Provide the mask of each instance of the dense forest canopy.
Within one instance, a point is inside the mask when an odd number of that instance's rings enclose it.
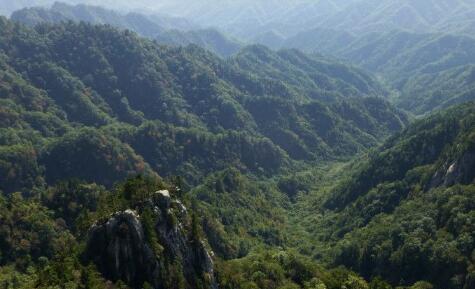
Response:
[[[475,289],[475,37],[475,3],[470,0],[362,0],[152,1],[37,0],[0,2],[0,45],[0,288],[147,289]]]
[[[276,52],[257,46],[248,47],[233,58],[223,60],[195,46],[176,48],[160,46],[129,32],[120,32],[110,27],[68,23],[56,26],[46,24],[30,29],[3,19],[1,25],[4,74],[2,80],[5,130],[11,131],[2,144],[5,148],[5,171],[14,175],[24,172],[33,181],[52,181],[74,176],[76,170],[81,167],[82,179],[110,185],[130,174],[156,172],[162,175],[185,174],[188,181],[196,181],[208,173],[225,168],[232,163],[245,171],[268,175],[292,165],[292,161],[316,161],[347,155],[364,150],[407,123],[407,116],[382,98],[387,92],[374,78],[356,68],[310,56],[292,50]],[[24,150],[29,148],[36,157],[25,163],[15,161],[16,148]],[[2,191],[11,192],[7,173],[2,183]],[[84,159],[83,153],[95,151],[90,159]],[[12,182],[17,184],[16,189],[22,188],[13,176]]]
[[[311,54],[321,54],[342,59],[377,74],[394,93],[393,102],[417,115],[421,115],[474,99],[471,68],[475,63],[471,47],[474,43],[473,34],[475,23],[471,16],[474,12],[475,4],[470,1],[444,1],[440,0],[420,1],[335,1],[255,1],[248,3],[244,1],[222,2],[204,1],[163,3],[158,12],[141,11],[142,4],[136,4],[139,12],[118,12],[91,5],[82,4],[75,6],[57,2],[50,7],[32,7],[13,12],[11,19],[29,25],[47,22],[82,21],[94,24],[106,23],[122,29],[129,29],[163,44],[176,46],[194,44],[225,57],[237,54],[242,47],[251,44],[262,44],[277,50],[295,48]]]

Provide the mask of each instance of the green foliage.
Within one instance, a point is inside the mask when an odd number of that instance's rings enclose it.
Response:
[[[151,38],[162,44],[178,46],[183,46],[193,44],[197,45],[222,56],[229,56],[237,52],[241,46],[239,42],[229,37],[214,29],[199,29],[189,30],[195,28],[190,24],[185,24],[187,21],[171,17],[141,14],[136,12],[125,15],[99,7],[86,5],[79,5],[73,6],[63,3],[56,2],[52,7],[48,9],[35,7],[22,9],[12,13],[11,19],[29,26],[34,26],[44,22],[53,23],[57,23],[70,21],[81,22],[87,22],[93,24],[108,24],[121,29],[128,29],[134,31],[143,36]]]
[[[206,178],[203,185],[198,186],[190,192],[202,203],[204,218],[203,223],[204,231],[211,246],[218,254],[226,258],[241,257],[247,255],[250,245],[262,244],[268,246],[281,246],[287,241],[284,232],[287,223],[284,208],[286,201],[271,182],[258,182],[243,175],[235,169],[229,169]],[[218,220],[223,225],[217,224],[214,220]]]
[[[123,284],[106,284],[94,268],[81,262],[86,232],[92,224],[120,210],[141,208],[159,189],[167,189],[191,208],[190,217],[182,221],[173,209],[164,213],[167,225],[187,231],[190,244],[211,247],[215,253],[217,278],[222,288],[391,289],[390,285],[423,288],[466,289],[474,284],[474,201],[475,109],[472,102],[418,121],[390,138],[379,148],[368,150],[390,134],[401,130],[409,120],[406,115],[378,97],[389,94],[379,82],[358,69],[317,56],[310,56],[294,50],[273,51],[260,46],[249,46],[235,56],[224,60],[198,47],[162,47],[129,31],[120,32],[109,26],[94,26],[83,23],[42,24],[30,29],[0,18],[0,188],[4,193],[0,199],[0,286],[9,288],[99,288],[126,288]],[[182,260],[168,260],[156,232],[155,208],[145,206],[139,213],[147,242],[164,265],[163,282],[167,288],[183,288],[187,286]],[[368,152],[349,164],[326,171],[326,166],[308,169],[319,161],[343,160],[360,152]],[[332,267],[343,265],[359,274],[340,268],[329,270],[314,263],[320,258]],[[442,73],[450,61],[428,67],[429,73]],[[206,288],[210,276],[196,276],[196,288]],[[173,179],[179,188],[166,184],[157,174]],[[416,68],[407,64],[405,78]],[[472,76],[460,71],[461,79]]]
[[[46,151],[40,162],[47,168],[45,173],[47,182],[52,183],[63,179],[73,178],[110,185],[129,176],[137,174],[153,174],[141,157],[137,156],[130,147],[111,137],[110,138],[94,130],[86,129],[74,131],[51,143],[45,149]]]
[[[401,107],[416,114],[421,115],[437,110],[446,108],[452,105],[474,100],[474,73],[475,55],[470,49],[475,43],[471,33],[467,34],[448,34],[449,25],[443,28],[442,33],[423,33],[404,28],[391,31],[385,30],[372,33],[351,33],[340,28],[317,28],[299,33],[285,40],[280,46],[298,48],[304,51],[318,52],[344,59],[381,75],[384,79],[395,91],[394,101]],[[456,23],[462,18],[452,15],[450,21]],[[364,30],[376,27],[385,27],[380,24],[373,26],[367,24]],[[451,28],[465,27],[463,23],[458,23]],[[381,1],[373,5],[386,5],[388,1]],[[459,3],[445,7],[450,9],[462,3]],[[410,17],[415,21],[419,21],[418,17]],[[372,11],[368,7],[363,10]],[[366,17],[364,13],[358,16]],[[420,27],[418,24],[410,27]],[[436,17],[440,22],[445,21]],[[413,11],[420,10],[421,6]],[[390,10],[395,11],[393,6]]]
[[[71,180],[67,181],[61,182],[49,188],[41,194],[41,202],[50,210],[54,213],[54,217],[65,222],[65,223],[70,230],[75,233],[84,232],[84,228],[80,227],[84,224],[81,224],[88,212],[93,212],[97,210],[100,205],[101,199],[105,197],[107,193],[103,187],[93,184],[86,184],[77,180]]]
[[[20,268],[25,269],[29,266],[31,261],[35,261],[42,257],[52,258],[58,252],[67,251],[69,247],[69,243],[72,237],[69,233],[63,230],[61,226],[52,219],[50,213],[44,206],[33,200],[23,199],[20,193],[16,193],[7,198],[1,197],[0,201],[1,221],[0,244],[1,244],[0,264],[4,265],[13,262]]]
[[[474,130],[473,113],[473,102],[442,113],[436,114],[415,124],[389,140],[378,151],[372,152],[365,158],[369,160],[354,168],[355,173],[347,180],[343,181],[337,189],[338,193],[331,197],[327,203],[328,207],[343,207],[377,185],[407,178],[409,183],[413,177],[422,177],[425,171],[419,172],[414,169],[434,163],[443,158],[440,162],[445,161],[446,155],[450,150],[450,146],[455,147],[462,143],[464,136]],[[423,182],[423,186],[428,185]]]
[[[317,248],[331,248],[324,254],[335,264],[344,265],[369,279],[380,276],[394,285],[408,286],[422,280],[427,280],[437,288],[467,288],[471,282],[470,271],[473,265],[472,254],[475,247],[472,236],[474,179],[473,166],[473,139],[475,127],[473,103],[468,103],[416,122],[405,130],[388,140],[384,145],[340,170],[346,170],[346,174],[317,195],[303,197],[302,202],[312,203],[312,198],[318,196],[319,203],[315,202],[308,206],[317,212],[317,217],[308,213],[305,223],[313,238],[318,239],[320,244]],[[419,282],[415,288],[429,286]]]
[[[401,98],[399,101],[401,107],[406,108],[412,108],[411,110],[417,113],[425,113],[449,107],[451,105],[467,102],[475,99],[474,90],[473,86],[475,73],[474,61],[464,61],[464,64],[456,67],[444,70],[440,72],[423,74],[417,75],[409,80],[403,85]]]
[[[196,46],[182,47],[162,47],[129,31],[119,31],[109,26],[94,26],[86,23],[76,24],[71,22],[54,25],[45,23],[29,28],[2,18],[0,28],[0,67],[0,96],[2,120],[0,124],[0,170],[3,177],[1,189],[8,193],[17,190],[27,190],[45,183],[52,184],[67,178],[76,178],[109,186],[134,174],[152,175],[158,173],[164,176],[182,175],[189,184],[196,185],[208,174],[225,169],[231,165],[246,173],[262,176],[275,175],[293,166],[296,161],[314,161],[348,156],[367,149],[392,132],[400,130],[408,121],[406,115],[377,97],[387,93],[380,84],[366,73],[343,64],[291,50],[276,52],[257,46],[248,47],[234,57],[224,60]],[[13,184],[17,176],[23,180]]]
[[[367,282],[348,271],[340,268],[332,270],[326,270],[314,263],[306,257],[291,252],[268,250],[251,254],[244,258],[218,263],[218,280],[221,288],[295,288],[316,289],[369,288]]]
[[[42,184],[41,173],[41,169],[38,164],[36,151],[32,146],[26,145],[15,145],[13,146],[0,146],[0,190],[7,192],[17,191],[33,187]]]
[[[141,221],[144,231],[145,236],[147,240],[147,242],[151,247],[155,254],[158,256],[162,255],[164,248],[160,244],[157,235],[155,231],[155,225],[156,225],[153,218],[153,214],[150,208],[147,208],[142,212],[141,217]]]

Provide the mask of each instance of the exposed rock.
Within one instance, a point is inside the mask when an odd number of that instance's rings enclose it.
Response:
[[[212,254],[208,252],[204,243],[191,234],[190,223],[186,208],[180,201],[172,199],[168,191],[159,191],[149,200],[140,206],[138,210],[142,213],[130,210],[115,213],[107,220],[96,224],[90,228],[86,252],[87,259],[93,261],[106,278],[114,281],[122,280],[134,288],[142,288],[144,282],[148,282],[153,288],[160,289],[165,288],[164,280],[169,279],[169,266],[179,266],[180,276],[186,280],[187,288],[195,288],[199,279],[201,284],[206,284],[210,288],[217,288],[214,276]],[[140,216],[146,211],[152,212],[154,225],[155,240],[163,251],[159,252],[153,250],[155,244],[151,244],[144,231]]]
[[[160,270],[158,261],[152,250],[146,242],[143,229],[137,213],[131,210],[116,213],[112,216],[105,223],[96,224],[90,229],[87,250],[87,257],[94,262],[105,277],[111,280],[122,280],[128,284],[136,288],[141,288],[144,282],[148,282],[158,289],[158,276],[160,276]]]
[[[155,198],[159,203],[160,206],[166,208],[168,208],[169,207],[171,202],[171,198],[170,194],[168,190],[163,190],[155,192]]]
[[[162,195],[163,197],[170,198],[170,194],[168,190],[162,190],[158,191],[154,194]]]
[[[475,177],[475,152],[471,151],[467,151],[459,158],[455,161],[447,162],[436,172],[432,178],[430,186],[432,188],[442,186],[448,187],[457,184],[467,184],[473,182]]]

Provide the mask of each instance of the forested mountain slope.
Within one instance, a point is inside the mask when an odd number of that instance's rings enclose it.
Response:
[[[475,27],[473,17],[475,9],[475,2],[471,0],[387,0],[380,1],[374,0],[353,0],[349,1],[333,0],[327,0],[311,1],[307,0],[285,1],[267,0],[247,1],[204,1],[176,0],[163,2],[161,6],[157,8],[166,13],[196,20],[201,24],[221,28],[234,35],[251,39],[262,33],[274,32],[285,37],[309,29],[319,28],[353,32],[361,35],[373,32],[383,32],[393,30],[407,30],[413,32],[444,32],[473,34]]]
[[[473,34],[475,27],[475,22],[473,18],[473,14],[475,10],[475,2],[471,0],[387,0],[380,1],[374,0],[363,0],[352,3],[323,21],[319,26],[322,28],[330,28],[362,34],[373,32],[380,32],[403,29],[413,32],[429,32],[462,33]]]
[[[378,97],[385,93],[377,81],[355,68],[311,57],[295,51],[273,52],[262,47],[250,47],[234,58],[223,60],[195,46],[184,48],[161,47],[130,32],[120,32],[110,27],[85,24],[40,25],[33,29],[2,19],[0,25],[2,39],[0,44],[2,69],[2,190],[6,192],[27,188],[45,181],[49,183],[65,178],[75,177],[108,185],[133,173],[181,174],[190,180],[196,180],[208,173],[234,165],[245,171],[262,174],[271,174],[287,167],[294,160],[319,160],[348,155],[368,148],[390,133],[401,129],[407,121],[406,116]],[[264,69],[257,69],[258,60]]]
[[[198,1],[182,0],[180,1],[163,1],[164,5],[160,9],[165,12],[174,15],[179,15],[186,18],[195,19],[198,23],[215,27],[219,27],[225,31],[243,39],[249,40],[262,33],[274,31],[285,36],[289,36],[300,31],[305,27],[313,27],[316,19],[323,19],[339,11],[353,1],[330,0],[312,1],[307,0],[287,1],[265,0],[252,1],[248,0],[240,1],[230,1],[222,2],[213,0],[209,1]]]
[[[71,21],[78,22],[82,21],[93,24],[108,24],[121,29],[128,29],[136,32],[142,36],[157,40],[159,43],[177,46],[182,45],[195,44],[209,50],[222,56],[228,56],[234,54],[240,49],[241,45],[237,40],[234,40],[211,28],[202,29],[197,25],[185,19],[155,14],[152,15],[136,13],[121,13],[99,7],[80,4],[73,6],[64,3],[56,2],[49,8],[36,7],[30,8],[26,8],[13,12],[11,16],[12,20],[31,26],[41,23],[57,23]]]
[[[404,108],[420,114],[447,107],[453,104],[460,103],[473,99],[473,92],[474,86],[472,67],[475,63],[475,56],[472,49],[475,45],[475,39],[469,36],[445,34],[419,34],[403,31],[395,31],[380,33],[374,33],[359,37],[353,34],[336,30],[325,30],[317,29],[300,34],[281,43],[278,47],[291,47],[335,56],[346,60],[379,74],[399,92],[399,97],[395,100]]]
[[[337,289],[347,283],[368,286],[366,281],[345,269],[325,270],[309,259],[279,247],[287,246],[287,230],[289,226],[285,212],[291,203],[271,178],[301,165],[348,157],[368,149],[407,124],[407,116],[382,99],[388,93],[373,77],[353,67],[319,57],[312,57],[294,50],[273,51],[261,46],[247,47],[234,57],[224,60],[196,46],[178,47],[161,46],[130,31],[119,31],[109,26],[95,26],[85,23],[41,24],[32,29],[0,17],[0,206],[2,210],[0,232],[0,284],[7,288],[46,288],[62,285],[72,288],[127,288],[171,288],[235,288],[280,286],[326,286]],[[297,272],[290,269],[296,266],[302,269]],[[261,274],[250,278],[258,270]]]
[[[56,2],[49,7],[45,6],[31,7],[21,9],[14,11],[10,17],[12,20],[21,22],[29,26],[34,26],[40,23],[47,22],[55,23],[71,21],[78,22],[84,21],[93,24],[109,24],[124,29],[138,30],[137,32],[147,37],[152,37],[169,29],[190,30],[196,25],[185,19],[163,16],[162,18],[149,16],[142,14],[132,12],[128,13],[119,12],[98,6],[86,5],[85,4],[71,5],[61,2]]]
[[[471,68],[475,61],[475,57],[471,52],[475,42],[470,33],[462,34],[457,30],[444,29],[442,34],[434,22],[440,21],[445,28],[445,21],[454,21],[460,18],[457,13],[468,13],[473,5],[468,2],[458,1],[455,5],[439,0],[432,3],[397,1],[360,1],[349,6],[319,2],[313,5],[323,5],[333,11],[342,10],[354,17],[342,26],[331,24],[333,20],[327,19],[330,24],[316,23],[301,26],[317,28],[307,29],[297,29],[295,33],[278,32],[277,26],[290,27],[281,23],[275,27],[268,23],[269,29],[247,41],[262,43],[275,49],[288,48],[295,48],[311,53],[317,52],[343,59],[380,75],[395,90],[394,94],[398,96],[394,101],[404,109],[409,110],[416,114],[423,114],[469,100],[473,99],[473,82],[471,78]],[[37,8],[24,9],[13,13],[12,19],[31,25],[41,22],[57,22],[67,20],[106,23],[121,28],[127,28],[165,44],[182,45],[193,43],[224,56],[235,55],[242,45],[213,29],[207,29],[183,31],[176,29],[167,29],[174,26],[180,29],[190,29],[192,24],[180,19],[163,16],[148,16],[135,13],[124,15],[101,8],[86,5],[70,6],[66,4],[56,3],[51,9]],[[405,16],[397,14],[391,23],[385,23],[385,16],[392,8],[403,11],[416,11]],[[400,17],[405,17],[420,24],[414,25],[420,30],[406,29]],[[206,5],[200,1],[189,7],[199,6],[202,10]],[[302,3],[294,9],[303,9],[311,3]],[[451,11],[445,17],[437,16],[448,9]],[[426,4],[434,11],[430,12],[423,10]],[[314,21],[323,21],[320,17],[314,16]],[[334,12],[329,12],[324,14],[331,18]],[[204,11],[201,16],[205,18],[209,11]],[[366,15],[367,11],[373,11],[372,15]],[[257,3],[257,6],[271,4]],[[235,29],[243,29],[241,24]],[[175,7],[182,7],[177,2]]]
[[[66,9],[57,17],[48,10],[22,10],[34,27],[0,18],[0,218],[0,288],[147,289],[221,288],[226,289],[401,289],[472,289],[475,285],[475,203],[475,103],[469,102],[409,123],[408,116],[385,100],[397,96],[370,73],[319,54],[310,55],[293,49],[274,51],[260,45],[247,46],[225,59],[195,45],[183,47],[162,46],[129,30],[120,31],[112,26],[87,23],[43,23],[81,17],[130,29],[146,20],[153,33],[164,30],[137,14],[125,16],[88,6],[57,6]],[[385,78],[400,92],[399,105],[421,114],[473,98],[473,39],[469,36],[406,32],[355,34],[365,24],[371,29],[389,25],[375,14],[368,21],[362,20],[352,33],[322,29],[313,31],[326,40],[324,50],[354,61]],[[235,24],[252,18],[261,23],[269,11],[261,10],[272,5],[281,12],[292,6],[290,20],[322,4],[336,13],[352,6],[341,1],[287,1],[248,2],[249,9],[235,15]],[[404,6],[366,1],[382,8],[376,11],[419,11],[420,6],[434,1],[396,1]],[[297,41],[313,52],[311,38],[301,34]],[[202,19],[222,15],[219,7],[204,14]],[[357,8],[356,19],[367,14]],[[453,5],[468,10],[460,0]],[[275,31],[275,42],[285,32]],[[434,15],[445,6],[435,5]],[[193,38],[194,31],[182,35]],[[209,6],[217,1],[202,1]]]
[[[394,284],[407,285],[421,279],[431,282],[437,288],[471,288],[475,283],[475,273],[473,269],[474,231],[475,135],[475,104],[471,102],[436,114],[416,122],[390,139],[382,146],[344,168],[346,172],[337,183],[321,186],[319,192],[303,198],[301,203],[307,215],[304,222],[315,240],[325,241],[322,246],[330,249],[334,264],[342,264],[359,272],[367,278],[380,276]]]
[[[118,1],[105,0],[100,3],[105,7],[127,11],[159,12],[188,19],[192,19],[204,28],[215,27],[242,39],[250,40],[262,34],[275,33],[287,38],[297,33],[317,28],[353,32],[359,36],[373,32],[383,32],[393,30],[405,30],[424,33],[436,32],[473,34],[475,27],[473,15],[475,8],[474,0],[385,0],[381,1],[373,0],[297,0],[289,1],[265,0],[219,1],[215,0],[203,1],[180,0],[154,1],[150,0],[124,1]],[[33,0],[27,1],[19,0],[4,7],[4,13],[9,13],[27,6],[52,5],[55,0]],[[87,4],[96,3],[92,0],[62,0],[69,4],[83,3]]]

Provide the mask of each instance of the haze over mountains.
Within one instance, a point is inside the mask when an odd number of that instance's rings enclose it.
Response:
[[[257,1],[170,1],[173,3],[161,7],[162,11],[178,16],[193,19],[199,24],[218,27],[229,33],[234,33],[238,36],[254,37],[257,32],[264,33],[273,32],[286,37],[305,30],[317,28],[323,28],[341,30],[361,34],[386,31],[397,29],[405,29],[416,32],[436,32],[434,31],[472,33],[475,27],[473,17],[475,3],[471,0],[457,0],[453,1],[445,0],[406,0],[360,1],[356,0],[344,1],[325,0],[317,1],[280,1],[264,0]]]
[[[41,22],[59,22],[68,20],[110,24],[120,28],[130,29],[164,44],[173,45],[195,44],[225,57],[235,54],[246,44],[259,43],[275,49],[296,48],[309,53],[319,53],[343,59],[380,75],[400,95],[396,101],[404,108],[418,114],[422,114],[468,100],[473,99],[473,85],[470,77],[475,58],[467,47],[473,46],[472,30],[474,22],[470,15],[474,13],[475,4],[471,1],[357,1],[352,2],[304,1],[275,2],[271,1],[215,3],[211,1],[177,2],[160,2],[159,14],[149,14],[158,5],[152,5],[149,13],[121,13],[92,6],[72,6],[56,3],[50,8],[35,8],[16,11],[11,18],[31,26]],[[457,85],[447,81],[448,77],[457,79]],[[444,92],[451,89],[451,96],[443,96]],[[136,2],[137,9],[146,4]],[[201,27],[215,27],[224,32],[215,29]],[[279,29],[284,26],[287,31]],[[163,13],[176,16],[167,16]]]
[[[189,0],[167,1],[142,1],[103,1],[99,4],[105,7],[128,11],[132,10],[150,13],[160,13],[188,19],[204,27],[214,27],[235,35],[249,39],[259,33],[273,31],[287,37],[302,31],[318,28],[329,28],[362,34],[370,32],[379,32],[397,29],[405,29],[417,32],[460,32],[471,33],[475,27],[473,17],[475,2],[471,0],[418,0],[414,1],[406,0],[385,0],[381,1],[371,0],[351,0],[347,1],[327,0],[312,1],[308,0],[280,1],[276,0],[240,1],[193,1]],[[51,5],[54,1],[32,0],[34,1],[16,1],[2,6],[6,14],[24,7],[41,6]],[[94,1],[84,1],[70,0],[63,2],[71,4],[98,4]]]
[[[122,13],[95,6],[81,5],[72,6],[67,4],[56,2],[50,8],[34,7],[13,12],[11,16],[13,20],[32,26],[43,22],[58,23],[66,21],[86,22],[94,24],[109,24],[122,29],[129,29],[138,33],[143,36],[154,39],[164,44],[175,45],[187,45],[192,43],[224,56],[229,56],[237,52],[241,46],[238,41],[230,38],[211,28],[205,29],[201,29],[186,19],[180,18],[170,17],[162,15],[150,15],[135,13]]]
[[[475,1],[463,0],[253,0],[100,1],[88,0],[41,1],[0,1],[0,52],[0,288],[10,289],[189,289],[475,289],[475,37]]]

